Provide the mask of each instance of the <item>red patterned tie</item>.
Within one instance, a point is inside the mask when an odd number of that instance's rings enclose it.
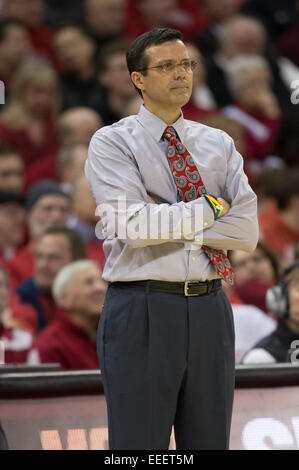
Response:
[[[193,200],[205,194],[208,194],[198,170],[190,154],[186,148],[177,137],[174,129],[172,126],[168,126],[162,135],[168,140],[168,158],[170,162],[171,168],[181,199],[186,202]],[[207,246],[202,246],[203,250],[213,264],[218,275],[228,283],[228,284],[233,285],[233,279],[234,271],[226,254],[221,250],[213,249]]]

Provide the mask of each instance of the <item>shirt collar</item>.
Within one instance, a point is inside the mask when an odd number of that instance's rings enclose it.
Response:
[[[160,141],[167,126],[169,125],[145,108],[146,107],[142,104],[139,112],[137,116],[138,121],[140,122],[142,126],[146,128],[156,141],[158,142]],[[184,133],[185,127],[183,114],[182,111],[179,118],[176,122],[171,125],[177,133],[181,141],[185,140],[184,139]]]

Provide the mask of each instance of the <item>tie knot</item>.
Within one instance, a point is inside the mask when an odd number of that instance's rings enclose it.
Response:
[[[176,134],[175,130],[172,126],[168,126],[165,130],[163,134],[164,137],[168,140],[173,139],[171,138],[176,138]]]

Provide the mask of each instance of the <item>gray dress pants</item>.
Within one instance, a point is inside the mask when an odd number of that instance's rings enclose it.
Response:
[[[231,305],[222,289],[197,297],[187,297],[178,294],[143,291],[132,287],[118,287],[111,285],[108,289],[98,329],[98,353],[107,405],[110,450],[168,450],[172,426],[174,426],[177,450],[187,450],[228,449],[229,441],[234,389],[235,358],[234,353],[234,329]]]

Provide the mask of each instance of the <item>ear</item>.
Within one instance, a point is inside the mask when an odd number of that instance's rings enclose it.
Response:
[[[131,73],[131,79],[133,83],[136,87],[142,91],[144,91],[145,90],[144,77],[141,72],[137,72],[135,71]]]

